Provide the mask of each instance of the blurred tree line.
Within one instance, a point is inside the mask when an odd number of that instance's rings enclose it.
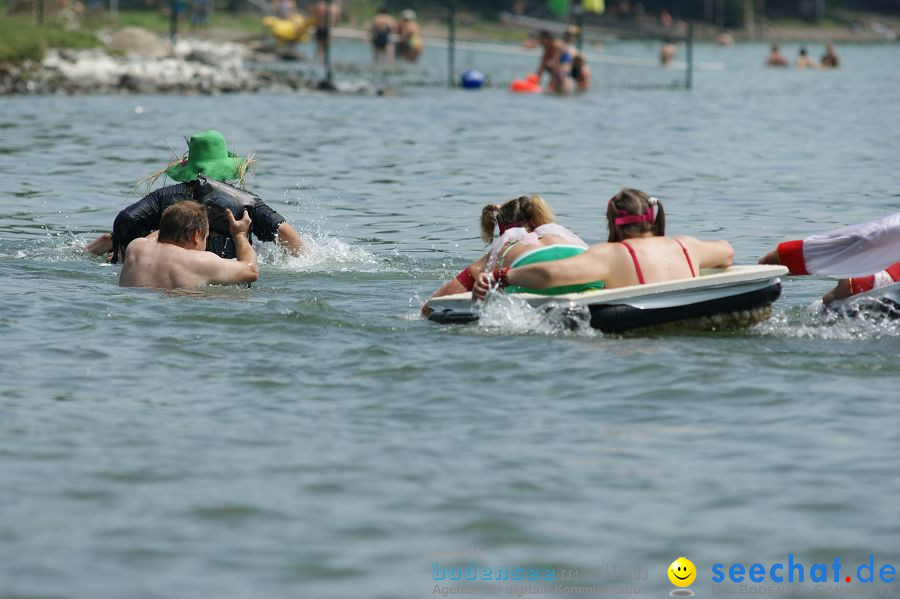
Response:
[[[669,12],[673,17],[706,21],[726,27],[737,27],[742,25],[748,16],[768,19],[795,18],[816,22],[841,11],[868,11],[889,14],[900,14],[900,0],[606,0],[607,12],[614,12],[624,1],[629,10],[641,14],[657,15],[664,10]],[[455,0],[461,9],[480,13],[486,16],[503,11],[519,12],[534,16],[548,16],[548,0]],[[421,5],[434,7],[447,4],[448,0],[396,0],[387,4]],[[580,3],[580,0],[567,0],[570,6]]]
[[[733,27],[742,25],[749,13],[758,18],[793,18],[817,21],[842,10],[853,10],[900,14],[900,0],[606,0],[607,12],[614,12],[623,1],[638,13],[658,15],[664,9],[676,18],[686,18],[717,23],[722,26]],[[494,19],[500,11],[516,12],[539,17],[550,17],[552,13],[548,9],[549,0],[454,0],[460,10]],[[426,14],[435,15],[443,11],[451,0],[373,0],[371,4],[386,5],[392,12],[410,8],[422,11]],[[567,0],[570,6],[580,3],[580,0]]]

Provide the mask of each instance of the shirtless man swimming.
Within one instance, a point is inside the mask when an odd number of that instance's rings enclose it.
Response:
[[[162,215],[159,231],[146,237],[133,240],[128,246],[118,285],[125,287],[146,287],[164,289],[195,287],[211,284],[236,284],[256,281],[259,274],[257,256],[249,241],[248,234],[251,223],[249,215],[245,211],[240,221],[235,220],[230,211],[226,212],[229,223],[229,230],[235,244],[237,260],[225,259],[205,250],[209,229],[206,207],[193,202],[179,202],[165,209]]]

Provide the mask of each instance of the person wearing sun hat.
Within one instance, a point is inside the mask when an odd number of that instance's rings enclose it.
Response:
[[[275,241],[286,251],[294,255],[301,254],[302,243],[294,228],[279,214],[263,202],[258,196],[227,183],[234,180],[241,184],[252,162],[252,157],[241,157],[228,150],[224,136],[215,129],[192,134],[188,142],[188,151],[183,159],[151,175],[147,180],[150,185],[160,176],[165,175],[179,183],[157,189],[123,210],[116,217],[112,233],[101,236],[86,246],[86,250],[95,254],[102,254],[112,251],[112,263],[121,260],[128,243],[139,237],[143,237],[158,229],[163,210],[177,202],[191,200],[206,205],[209,216],[211,229],[206,249],[228,259],[235,256],[234,243],[230,236],[224,211],[229,209],[238,220],[245,209],[252,220],[250,233],[263,241]]]
[[[224,137],[219,131],[209,130],[192,135],[188,143],[188,153],[181,161],[168,167],[165,171],[167,175],[175,181],[188,182],[195,180],[201,175],[221,181],[236,180],[242,180],[250,160],[237,156],[228,150]]]

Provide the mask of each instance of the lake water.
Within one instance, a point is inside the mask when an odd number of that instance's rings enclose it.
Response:
[[[142,598],[431,597],[442,569],[523,567],[587,572],[615,566],[619,581],[661,598],[672,588],[664,571],[681,554],[700,569],[694,592],[711,595],[713,564],[798,561],[845,564],[841,577],[869,559],[900,566],[899,326],[822,317],[817,300],[832,284],[821,277],[787,279],[771,321],[740,332],[671,332],[609,336],[585,330],[568,331],[517,306],[495,306],[481,325],[441,327],[418,319],[420,301],[482,251],[477,224],[481,206],[530,192],[544,195],[564,222],[590,241],[605,239],[605,201],[623,186],[639,187],[663,199],[671,232],[732,240],[738,263],[752,263],[777,242],[887,215],[900,206],[900,46],[839,46],[843,67],[832,73],[764,70],[765,44],[726,48],[698,45],[697,60],[723,63],[724,69],[697,72],[694,91],[630,89],[629,82],[669,82],[679,72],[595,65],[596,89],[572,98],[513,96],[500,85],[476,92],[427,87],[398,89],[384,97],[308,93],[211,96],[0,97],[0,276],[8,289],[0,302],[0,598]],[[288,259],[265,246],[259,282],[249,289],[217,288],[180,295],[116,287],[119,269],[78,250],[137,197],[131,188],[168,160],[167,142],[182,153],[184,134],[219,128],[239,153],[256,153],[258,169],[248,185],[300,229],[310,253]],[[462,53],[458,64],[481,67],[498,84],[507,73],[532,69],[535,59]],[[609,55],[654,57],[655,46],[608,44]],[[439,82],[442,57],[434,54],[420,72]],[[625,570],[648,572],[646,580],[623,582]],[[365,61],[365,48],[349,44],[341,51]],[[553,587],[542,596],[573,596]]]

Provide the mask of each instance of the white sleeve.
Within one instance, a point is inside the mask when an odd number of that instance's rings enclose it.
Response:
[[[866,276],[884,269],[891,265],[900,261],[900,212],[875,221],[839,228],[823,234],[811,236],[803,240],[803,256],[807,271],[812,274],[822,274],[840,278]]]

